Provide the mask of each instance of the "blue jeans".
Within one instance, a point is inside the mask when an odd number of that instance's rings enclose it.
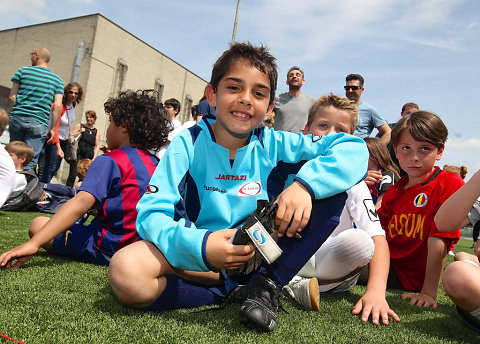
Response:
[[[32,160],[24,169],[34,169],[36,165],[48,133],[48,127],[45,125],[28,116],[15,115],[17,116],[11,116],[9,125],[10,141],[23,141],[33,148],[34,152],[34,156]]]
[[[60,166],[62,159],[57,156],[57,150],[56,145],[45,143],[41,152],[38,162],[38,173],[40,182],[45,183],[49,183],[58,170]],[[64,152],[66,148],[67,140],[60,140],[60,146]]]

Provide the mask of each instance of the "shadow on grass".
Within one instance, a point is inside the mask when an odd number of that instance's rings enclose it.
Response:
[[[238,317],[238,312],[241,304],[228,304],[223,308],[219,308],[219,304],[187,309],[180,309],[160,312],[152,311],[146,311],[128,307],[123,304],[116,298],[110,285],[105,285],[101,290],[101,297],[94,303],[94,307],[103,312],[108,313],[113,317],[124,316],[135,318],[147,316],[156,319],[161,322],[174,322],[180,324],[196,325],[201,327],[208,328],[213,332],[219,329],[229,329],[230,334],[235,334],[250,333],[253,331],[240,324]]]

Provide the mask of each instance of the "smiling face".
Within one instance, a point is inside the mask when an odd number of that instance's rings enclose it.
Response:
[[[290,87],[301,88],[301,86],[305,84],[305,80],[304,80],[302,72],[298,70],[294,69],[288,73],[286,84],[290,86]]]
[[[207,88],[207,99],[210,105],[216,108],[216,122],[213,126],[214,133],[217,143],[225,147],[231,146],[233,141],[240,140],[245,144],[250,132],[258,126],[263,120],[264,116],[272,111],[274,102],[270,102],[270,82],[267,75],[253,67],[244,60],[239,60],[222,78],[218,84],[217,90],[213,90],[210,84]],[[237,141],[237,145],[242,142]]]
[[[409,180],[407,186],[410,186],[418,184],[424,180],[434,169],[435,162],[441,159],[443,152],[443,147],[439,148],[431,143],[426,141],[415,141],[408,131],[403,131],[400,136],[395,150],[396,156],[402,169],[408,174]]]
[[[338,109],[332,106],[320,107],[311,124],[306,126],[304,132],[306,134],[312,134],[315,136],[324,136],[331,132],[339,133],[340,132],[351,133],[352,129],[351,121],[351,117],[347,111]]]
[[[85,115],[87,125],[90,126],[94,125],[96,121],[94,117],[88,114]]]

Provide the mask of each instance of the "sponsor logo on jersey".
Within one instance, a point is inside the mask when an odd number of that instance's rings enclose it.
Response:
[[[225,193],[227,192],[226,189],[223,188],[221,189],[217,187],[212,186],[208,186],[204,185],[204,189],[207,191],[212,191],[216,192]]]
[[[157,193],[159,190],[157,186],[153,185],[148,185],[146,191],[144,192],[148,194],[153,193]]]
[[[372,199],[364,199],[363,202],[364,206],[370,220],[370,221],[375,222],[379,221],[379,218],[374,204]]]
[[[247,175],[232,175],[224,174],[220,174],[214,179],[221,180],[239,181],[246,181]]]
[[[253,232],[253,236],[257,243],[261,245],[265,243],[266,242],[266,238],[265,237],[261,231],[260,229],[257,229]]]
[[[422,207],[426,205],[428,201],[427,195],[424,193],[420,193],[415,197],[414,202],[415,207]]]
[[[407,214],[394,214],[389,221],[388,226],[388,231],[387,233],[390,238],[394,238],[397,236],[404,236],[410,239],[424,240],[425,215],[418,214],[412,213]]]
[[[249,197],[261,195],[262,189],[260,181],[252,181],[241,186],[237,194],[238,197]]]
[[[65,236],[65,246],[67,246],[67,243],[69,234],[73,233],[69,230],[67,230]]]

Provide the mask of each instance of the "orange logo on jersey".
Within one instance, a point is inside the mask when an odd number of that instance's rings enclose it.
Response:
[[[416,237],[423,241],[423,234],[425,217],[420,214],[409,214],[393,215],[388,224],[389,235],[392,239],[398,235],[403,235],[409,238],[415,239]]]
[[[67,242],[69,234],[73,233],[69,230],[66,231],[65,240],[65,246],[67,246]]]
[[[428,201],[427,195],[425,193],[421,193],[417,195],[414,200],[414,205],[417,207],[422,207],[426,205]]]

